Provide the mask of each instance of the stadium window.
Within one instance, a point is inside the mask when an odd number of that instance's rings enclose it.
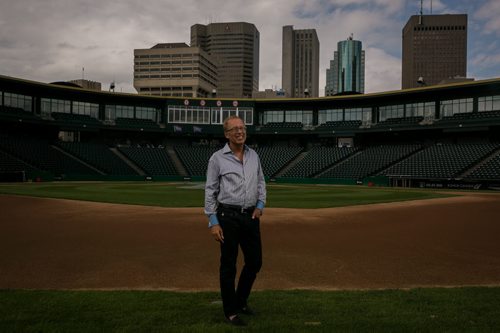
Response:
[[[313,125],[313,111],[311,110],[304,110],[302,113],[302,118],[301,123],[304,125],[309,126]]]
[[[434,117],[435,107],[435,102],[426,102],[422,103],[414,103],[406,104],[405,107],[405,116],[408,117],[415,117],[419,116],[426,117]]]
[[[287,122],[294,123],[299,122],[305,125],[312,125],[312,111],[308,110],[288,110],[290,111],[285,111],[285,122]]]
[[[403,118],[404,116],[404,105],[390,105],[386,106],[380,106],[379,109],[379,121],[384,121],[388,119],[395,118]]]
[[[440,102],[440,113],[441,117],[447,117],[452,116],[458,113],[471,113],[473,110],[473,98],[468,98],[466,99],[445,100]]]
[[[413,103],[411,104],[406,104],[405,107],[405,115],[406,117],[410,117],[423,116],[424,114],[424,103]]]
[[[168,108],[168,123],[173,123],[174,121],[174,113],[173,108],[172,110],[170,106]]]
[[[222,116],[222,121],[228,117],[233,115],[237,115],[237,109],[235,108],[231,108],[223,107],[221,108]]]
[[[71,101],[67,100],[50,99],[46,98],[42,98],[41,101],[41,114],[45,115],[49,115],[54,112],[61,113],[71,113]]]
[[[371,115],[371,108],[346,108],[344,112],[344,119],[345,121],[356,120],[362,120],[367,117],[363,115],[366,113],[370,113]]]
[[[112,120],[116,119],[116,106],[114,105],[105,105],[105,120]]]
[[[276,123],[280,123],[284,121],[284,111],[282,110],[274,110],[272,111],[264,111],[263,114],[262,124],[266,125],[265,124],[273,122]]]
[[[136,107],[135,110],[135,118],[140,119],[146,119],[151,120],[155,122],[157,121],[157,116],[158,112],[155,108],[149,107]]]
[[[98,115],[99,105],[97,104],[85,102],[73,101],[72,112],[74,114],[86,115],[90,116],[94,118],[98,118]]]
[[[19,108],[23,110],[28,112],[32,112],[32,97],[30,96],[23,95],[5,92],[4,95],[4,100],[3,105],[8,106],[15,108]]]
[[[132,106],[116,105],[106,105],[106,112],[105,110],[106,115],[106,119],[111,120],[118,118],[130,118],[130,119],[134,118],[134,107]]]
[[[168,105],[168,123],[178,123],[201,124],[209,124],[209,120],[210,108],[206,107],[196,106],[186,106]]]
[[[248,125],[253,125],[253,108],[249,107],[239,107],[237,110],[237,115],[241,118],[242,118],[245,124]]]
[[[204,108],[199,108],[199,113],[198,122],[202,124],[209,124],[210,122],[210,108],[206,107],[202,107]],[[201,112],[201,117],[200,115]]]
[[[210,111],[204,111],[203,114],[202,123],[209,124],[210,122]]]
[[[211,123],[214,124],[222,124],[222,121],[220,119],[220,111],[219,113],[220,108],[211,108],[211,115],[212,115],[211,119]]]
[[[499,111],[500,109],[500,95],[497,95],[493,96],[489,96],[479,97],[478,100],[478,111],[480,112],[495,111]]]
[[[343,121],[343,109],[326,109],[324,110],[319,110],[318,113],[318,124],[320,125],[325,123],[329,121]]]

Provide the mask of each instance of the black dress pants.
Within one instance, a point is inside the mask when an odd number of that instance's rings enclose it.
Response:
[[[220,285],[223,304],[224,314],[228,316],[236,314],[238,310],[247,305],[247,301],[257,274],[262,266],[262,254],[260,230],[260,223],[259,219],[252,219],[252,212],[243,212],[233,209],[228,209],[219,207],[217,216],[220,225],[223,231],[224,241],[221,245],[220,270]],[[237,288],[235,290],[235,281],[237,269],[237,259],[239,246],[244,256],[244,266],[240,275]]]

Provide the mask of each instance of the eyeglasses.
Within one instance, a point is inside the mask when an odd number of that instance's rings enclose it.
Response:
[[[233,127],[229,129],[226,130],[226,132],[246,132],[246,126],[242,127]]]

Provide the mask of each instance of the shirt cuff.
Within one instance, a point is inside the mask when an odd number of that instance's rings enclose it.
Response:
[[[209,216],[209,220],[208,227],[211,228],[211,227],[219,224],[217,217],[217,215],[216,214],[212,214]]]
[[[256,209],[257,207],[258,209],[263,210],[264,208],[264,202],[260,200],[258,200],[256,205]]]

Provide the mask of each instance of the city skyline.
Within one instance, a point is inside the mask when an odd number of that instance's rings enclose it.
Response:
[[[295,0],[257,1],[250,3],[236,0],[228,4],[213,0],[200,3],[193,0],[185,0],[179,5],[173,1],[146,0],[142,2],[122,1],[118,4],[95,1],[50,1],[19,0],[1,5],[0,18],[0,74],[43,82],[49,82],[84,78],[101,82],[105,91],[113,81],[117,91],[136,93],[133,84],[133,50],[137,48],[147,48],[158,43],[189,42],[190,26],[197,23],[226,22],[246,22],[255,24],[260,33],[260,60],[259,91],[270,88],[281,89],[281,38],[282,26],[294,25],[295,29],[316,29],[321,46],[320,63],[319,95],[324,96],[325,73],[338,41],[344,39],[352,33],[362,42],[366,53],[366,68],[365,93],[401,89],[401,72],[402,30],[409,17],[419,13],[420,1],[400,0],[319,0],[315,1]],[[470,1],[433,0],[433,14],[460,13],[468,14],[469,19],[467,76],[477,79],[500,77],[500,2],[491,0]],[[430,1],[424,1],[424,15],[430,14]]]

